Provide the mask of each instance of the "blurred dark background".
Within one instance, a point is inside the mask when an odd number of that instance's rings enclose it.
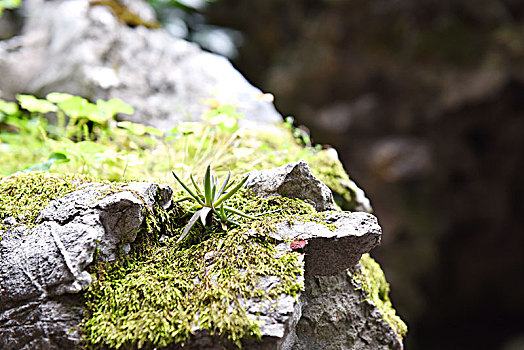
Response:
[[[171,20],[171,29],[213,51],[228,55],[239,70],[256,86],[275,95],[276,106],[283,115],[293,115],[298,123],[308,126],[315,142],[334,145],[353,179],[366,191],[384,230],[384,244],[372,254],[381,263],[392,286],[392,299],[399,313],[410,325],[405,349],[524,349],[524,199],[524,2],[517,0],[494,1],[454,0],[286,0],[217,0],[210,3],[185,1],[183,28]],[[168,11],[159,11],[165,22],[169,22]]]

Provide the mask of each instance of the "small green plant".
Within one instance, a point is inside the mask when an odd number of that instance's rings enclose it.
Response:
[[[228,215],[233,214],[252,219],[256,219],[256,217],[247,214],[233,207],[226,206],[225,202],[235,194],[244,184],[247,180],[249,176],[245,176],[237,185],[230,189],[229,188],[234,184],[229,182],[231,174],[230,170],[222,185],[218,188],[219,183],[217,178],[213,174],[211,170],[211,165],[208,165],[203,180],[203,191],[197,184],[192,175],[189,176],[196,191],[191,190],[177,175],[173,170],[172,172],[175,178],[190,196],[180,198],[177,202],[188,200],[192,200],[196,203],[194,207],[195,212],[179,238],[177,243],[183,240],[187,235],[200,216],[203,225],[205,226],[209,215],[216,214],[220,220],[223,230],[227,229],[226,223],[237,225],[241,225],[230,219]]]

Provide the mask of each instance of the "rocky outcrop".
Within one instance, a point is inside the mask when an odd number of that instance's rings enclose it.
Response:
[[[151,28],[122,21],[109,6],[103,6],[104,1],[92,2],[86,0],[56,1],[24,0],[24,8],[27,18],[21,35],[0,43],[0,90],[3,98],[13,99],[15,94],[22,92],[43,96],[52,91],[57,91],[78,94],[91,100],[119,98],[135,107],[137,112],[128,119],[164,128],[171,128],[178,120],[198,120],[206,109],[205,100],[213,99],[222,104],[232,104],[250,120],[265,122],[278,122],[282,120],[272,104],[261,98],[262,92],[248,83],[244,78],[225,58],[205,52],[193,44],[172,37],[163,29]],[[128,0],[125,5],[148,22],[155,20],[152,10],[143,0]]]
[[[305,292],[301,296],[302,315],[296,327],[297,338],[292,350],[325,349],[329,350],[342,349],[398,350],[403,349],[402,341],[390,326],[384,321],[383,316],[377,309],[376,305],[370,300],[355,277],[355,273],[360,269],[360,263],[351,270],[347,270],[331,276],[317,276],[305,279]]]
[[[301,242],[305,258],[305,289],[299,299],[300,315],[296,324],[297,315],[290,317],[292,327],[282,342],[282,349],[304,350],[309,349],[403,349],[403,343],[390,324],[384,321],[383,316],[364,291],[355,277],[360,268],[359,261],[363,253],[372,249],[380,243],[381,229],[373,215],[362,212],[325,212],[322,222],[305,222],[298,219],[292,223],[283,223],[278,225],[273,235],[277,242],[288,241]],[[332,205],[332,195],[324,195],[324,185],[310,173],[307,163],[301,161],[276,168],[251,173],[246,186],[260,195],[268,196],[277,194],[310,201],[314,198],[319,202],[313,202],[318,211]],[[291,250],[293,245],[280,243],[277,247],[283,250]],[[296,176],[289,176],[293,173],[301,174]]]
[[[333,197],[331,191],[328,187],[312,174],[308,165],[305,161],[300,161],[284,165],[278,168],[251,172],[245,186],[260,195],[266,196],[279,195],[292,198],[298,198],[308,202],[314,205],[317,211],[334,210]]]
[[[295,241],[303,240],[306,244],[304,248],[306,266],[305,271],[307,275],[322,276],[331,276],[339,274],[358,263],[363,253],[368,252],[380,243],[381,235],[381,229],[375,217],[371,214],[359,212],[330,212],[325,214],[320,222],[313,222],[301,221],[299,217],[294,223],[282,223],[277,226],[273,236],[278,241],[288,240]]]
[[[127,252],[145,218],[145,211],[150,209],[154,203],[168,209],[171,204],[171,191],[169,187],[137,182],[118,189],[104,184],[89,184],[86,188],[78,190],[52,202],[40,213],[39,224],[32,228],[17,224],[3,232],[0,242],[0,254],[2,261],[0,268],[0,345],[1,349],[68,348],[80,340],[78,326],[83,317],[80,298],[77,294],[86,288],[92,281],[90,274],[86,270],[95,257],[102,260],[114,260],[121,254]],[[13,220],[5,221],[14,224]]]
[[[53,201],[41,211],[33,228],[17,224],[12,220],[4,220],[4,225],[11,224],[2,235],[0,250],[3,263],[0,267],[0,346],[5,349],[66,348],[78,345],[81,335],[78,326],[84,316],[79,294],[91,283],[91,277],[86,268],[95,260],[112,261],[128,251],[145,219],[145,212],[157,205],[167,211],[172,207],[171,188],[150,183],[132,183],[120,186],[89,183],[75,191]],[[261,341],[246,340],[243,345],[250,349],[315,349],[319,346],[336,349],[402,349],[402,342],[372,302],[365,301],[368,297],[354,275],[362,254],[372,249],[380,242],[381,230],[375,217],[368,213],[323,211],[311,221],[299,216],[292,222],[280,222],[270,234],[275,240],[278,255],[293,251],[302,253],[299,263],[305,259],[305,266],[299,280],[304,282],[305,289],[299,298],[284,294],[275,300],[258,299],[238,300],[249,316],[260,323]],[[196,328],[185,346],[196,349],[219,349],[223,345],[207,332]],[[265,291],[283,282],[277,276],[264,276],[258,283]],[[268,177],[265,192],[274,194],[281,183]],[[303,172],[294,181],[303,182],[311,180],[309,173]],[[213,259],[213,252],[208,252],[205,259]],[[296,163],[282,167],[295,168]],[[300,162],[301,166],[307,169],[307,163]],[[177,343],[168,348],[180,348]]]

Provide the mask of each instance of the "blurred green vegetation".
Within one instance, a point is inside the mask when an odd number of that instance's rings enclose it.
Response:
[[[249,123],[241,123],[242,116],[232,105],[221,105],[211,100],[208,111],[202,115],[202,122],[180,122],[167,131],[137,123],[115,120],[116,114],[133,114],[133,108],[118,99],[93,103],[81,97],[60,93],[49,93],[44,100],[28,95],[17,95],[18,103],[0,100],[0,157],[4,160],[0,166],[0,175],[6,176],[19,171],[39,171],[82,174],[109,181],[147,180],[170,184],[177,188],[170,170],[176,171],[184,181],[189,179],[189,173],[203,175],[206,165],[213,164],[218,176],[224,176],[230,168],[234,177],[249,171],[277,166],[293,161],[304,159],[312,163],[318,163],[324,151],[319,148],[302,144],[290,122],[279,125],[249,127]]]
[[[21,0],[0,0],[0,18],[2,15],[4,10],[9,10],[17,8],[21,5]]]

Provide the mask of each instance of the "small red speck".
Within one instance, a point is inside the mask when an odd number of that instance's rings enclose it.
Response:
[[[293,250],[297,250],[302,249],[306,246],[307,242],[305,240],[301,239],[296,239],[290,244],[290,248]]]
[[[2,295],[6,295],[6,290],[4,289],[1,290]]]

